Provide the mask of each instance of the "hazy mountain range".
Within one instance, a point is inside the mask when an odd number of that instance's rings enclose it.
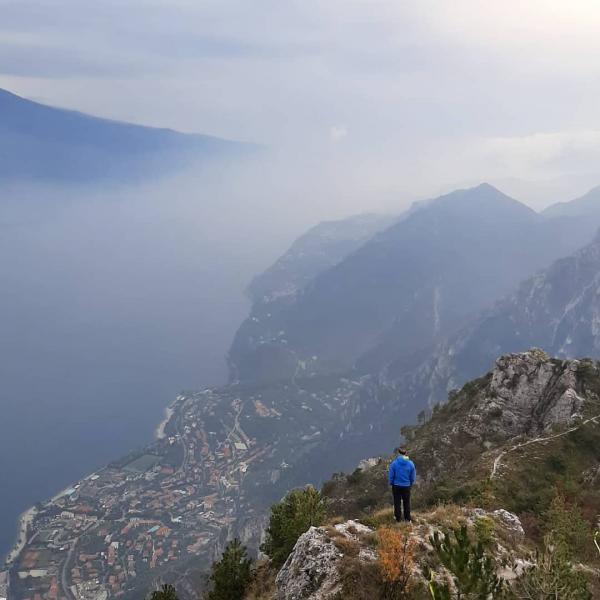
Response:
[[[357,382],[338,412],[338,420],[301,459],[303,464],[295,473],[323,477],[329,462],[318,457],[343,454],[345,464],[361,455],[380,452],[398,440],[400,426],[414,420],[418,413],[446,400],[448,391],[487,371],[499,355],[539,347],[562,358],[600,357],[600,341],[598,332],[600,257],[597,229],[600,225],[600,198],[596,192],[538,213],[485,184],[468,190],[461,190],[422,204],[395,220],[331,266],[321,259],[321,270],[301,288],[281,282],[298,280],[296,256],[301,239],[277,263],[280,289],[288,289],[290,293],[255,296],[251,314],[237,332],[229,357],[233,378],[255,390],[277,389],[285,396],[287,387],[309,381],[323,402],[347,380]],[[344,221],[338,223],[337,238],[343,237]]]
[[[48,106],[23,98],[0,88],[0,181],[79,183],[102,181],[145,181],[195,162],[240,155],[251,150],[253,146],[225,140],[210,136],[180,133],[169,129],[159,129],[93,117],[82,113]]]
[[[476,188],[457,191],[420,205],[361,244],[350,244],[344,257],[339,256],[339,241],[336,251],[329,254],[329,261],[321,259],[312,279],[303,278],[304,287],[298,285],[299,262],[295,259],[301,239],[264,275],[254,280],[260,282],[277,270],[280,290],[285,288],[287,293],[255,294],[252,312],[236,334],[229,356],[233,379],[274,380],[317,373],[339,373],[354,368],[363,373],[372,373],[393,361],[406,367],[415,366],[441,341],[467,323],[482,310],[509,292],[521,281],[558,258],[569,254],[589,241],[600,224],[600,212],[593,212],[597,204],[586,199],[540,214],[484,183]],[[348,221],[338,224],[338,240],[342,235]],[[354,239],[351,230],[347,228],[347,238]]]

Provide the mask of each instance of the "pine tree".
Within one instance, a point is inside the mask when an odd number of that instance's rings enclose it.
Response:
[[[558,598],[562,600],[591,600],[592,596],[588,590],[585,578],[582,574],[574,570],[569,559],[569,550],[560,536],[555,538],[549,535],[545,538],[544,550],[535,554],[534,564],[519,577],[515,584],[515,593],[517,598],[525,600],[552,600]]]
[[[168,584],[164,584],[159,589],[152,592],[150,596],[150,600],[178,600],[175,587]]]
[[[485,550],[484,545],[480,542],[475,544],[470,540],[466,525],[445,533],[443,537],[437,531],[429,538],[441,563],[452,575],[456,592],[454,596],[457,600],[486,600],[491,597],[498,598],[503,594],[504,584],[496,575],[496,567],[493,559]],[[432,598],[436,600],[448,600],[453,597],[449,585],[439,583],[434,580],[432,572],[428,570],[425,575],[429,580],[429,587]]]
[[[554,543],[559,543],[568,554],[569,558],[576,557],[580,559],[590,559],[594,558],[593,549],[589,542],[593,537],[593,530],[589,523],[583,518],[580,508],[575,503],[568,503],[565,497],[557,491],[548,509],[542,518],[545,524],[546,535],[550,535]]]
[[[238,539],[234,539],[227,544],[220,561],[214,563],[212,567],[212,572],[210,578],[212,588],[208,595],[208,600],[242,600],[244,596],[251,579],[251,560],[247,556],[247,550]]]
[[[282,501],[272,506],[270,519],[266,534],[266,540],[260,549],[271,558],[273,565],[277,567],[283,564],[291,552],[298,538],[312,526],[320,525],[325,516],[325,507],[320,493],[313,486],[308,486],[303,489],[291,490]]]

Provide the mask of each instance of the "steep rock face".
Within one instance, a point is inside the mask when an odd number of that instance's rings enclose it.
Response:
[[[506,355],[499,358],[491,372],[486,376],[487,384],[471,398],[472,405],[464,415],[460,427],[470,435],[482,439],[491,435],[509,438],[522,434],[537,435],[550,431],[556,426],[563,427],[572,424],[575,419],[580,418],[584,400],[577,392],[582,392],[578,379],[579,361],[565,361],[551,360],[543,351],[534,350],[525,353]]]
[[[360,373],[372,373],[394,360],[406,369],[416,367],[431,351],[434,345],[463,326],[472,316],[510,290],[520,281],[556,258],[571,252],[588,241],[573,235],[573,223],[569,220],[545,218],[485,183],[477,188],[458,191],[424,204],[369,240],[334,266],[323,271],[301,289],[255,305],[251,316],[240,329],[232,346],[229,359],[234,379],[266,381],[320,373],[342,372],[356,365]]]
[[[521,284],[516,291],[474,320],[471,324],[439,346],[431,358],[413,372],[407,372],[404,365],[398,361],[390,363],[385,371],[384,379],[395,382],[407,401],[419,405],[431,405],[444,400],[449,390],[486,371],[493,363],[496,357],[504,353],[524,351],[532,347],[539,347],[550,354],[561,358],[600,357],[600,237],[571,256],[558,260],[545,270]]]
[[[489,386],[489,395],[496,400],[490,402],[487,409],[491,406],[493,410],[500,409],[503,413],[503,421],[508,427],[506,432],[515,435],[526,430],[549,431],[556,425],[562,426],[571,424],[575,418],[579,417],[584,401],[577,393],[577,372],[580,364],[576,361],[561,363],[552,362],[542,352],[533,351],[524,354],[504,356],[498,359],[494,368]]]

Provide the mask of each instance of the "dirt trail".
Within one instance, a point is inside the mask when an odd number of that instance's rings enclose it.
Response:
[[[549,436],[536,438],[513,446],[508,449],[501,452],[494,461],[489,479],[494,479],[500,466],[502,458],[507,454],[513,451],[526,446],[537,443],[543,443],[569,434],[578,430],[582,427],[591,422],[598,424],[598,419],[600,419],[600,415],[595,416],[585,420],[578,425],[558,434],[554,434]]]

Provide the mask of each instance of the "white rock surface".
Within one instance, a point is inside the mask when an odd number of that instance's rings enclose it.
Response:
[[[358,464],[357,468],[361,471],[366,471],[374,467],[378,464],[381,459],[378,457],[372,457],[374,458],[369,458],[361,460]]]
[[[495,517],[503,523],[508,531],[520,537],[524,537],[525,533],[521,522],[518,516],[504,509],[499,509],[492,512]]]
[[[276,600],[329,600],[341,591],[340,578],[338,568],[339,562],[343,557],[343,553],[335,544],[331,537],[323,527],[312,527],[299,538],[292,553],[278,574],[276,580]],[[371,529],[355,521],[349,521],[335,526],[336,533],[347,539],[358,542],[360,534],[372,533]],[[358,556],[362,561],[374,560],[377,555],[369,548],[361,547]]]

